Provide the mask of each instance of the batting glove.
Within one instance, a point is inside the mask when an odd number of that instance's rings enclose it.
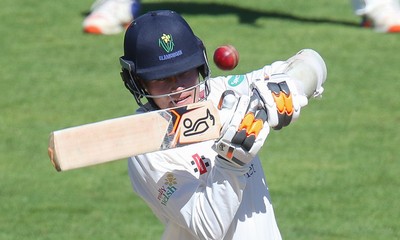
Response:
[[[251,98],[248,96],[242,96],[238,99],[232,94],[225,95],[225,101],[221,107],[221,115],[224,115],[226,119],[221,132],[221,137],[214,143],[213,148],[220,157],[238,166],[243,166],[251,162],[263,145],[269,133],[269,126],[263,123],[267,120],[267,113],[263,107],[263,105],[257,95],[253,95]]]
[[[275,74],[271,76],[269,80],[258,80],[252,84],[253,92],[261,99],[268,116],[267,122],[273,129],[278,130],[288,125],[299,117],[301,108],[308,104],[308,98],[304,95],[299,93],[293,79],[289,75],[283,74]]]

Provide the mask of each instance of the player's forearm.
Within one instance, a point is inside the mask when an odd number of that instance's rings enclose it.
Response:
[[[311,49],[303,49],[289,59],[285,61],[278,61],[271,64],[271,65],[264,68],[265,74],[271,76],[274,74],[279,74],[284,73],[291,77],[296,83],[298,87],[298,91],[303,93],[308,98],[312,97],[316,97],[322,94],[323,90],[322,84],[326,81],[327,75],[327,68],[325,63],[319,53]]]

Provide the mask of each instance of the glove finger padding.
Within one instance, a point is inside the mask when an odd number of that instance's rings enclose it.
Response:
[[[278,83],[272,82],[267,83],[268,88],[270,89],[274,100],[276,104],[278,119],[278,124],[273,129],[278,130],[286,126],[291,122],[294,110],[293,105],[293,100],[291,92],[286,82],[287,81],[283,81]]]
[[[213,147],[215,151],[219,154],[219,156],[237,165],[242,166],[250,162],[255,156],[261,148],[265,141],[265,140],[269,133],[269,128],[268,124],[264,124],[267,118],[267,114],[260,104],[260,101],[257,95],[254,95],[251,100],[248,96],[243,96],[239,98],[235,107],[231,119],[224,124],[223,130],[221,133],[221,137],[215,143]]]
[[[308,101],[307,97],[299,93],[296,86],[290,76],[283,74],[275,74],[267,81],[261,80],[257,81],[252,84],[253,91],[257,93],[262,101],[267,112],[268,118],[268,123],[273,129],[278,130],[288,125],[299,117],[301,108],[307,105]]]
[[[258,136],[261,130],[263,129],[264,123],[266,121],[267,117],[266,110],[262,109],[258,111],[256,117],[253,112],[250,112],[246,114],[241,123],[238,130],[232,140],[232,144],[242,145],[245,150],[249,151],[253,145],[257,136]]]

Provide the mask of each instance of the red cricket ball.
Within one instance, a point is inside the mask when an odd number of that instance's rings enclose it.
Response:
[[[238,65],[239,59],[239,55],[237,50],[231,45],[222,45],[215,50],[213,58],[214,62],[218,68],[222,69],[223,70],[232,70]]]

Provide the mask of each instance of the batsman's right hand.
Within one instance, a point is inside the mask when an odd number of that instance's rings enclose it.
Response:
[[[267,114],[261,103],[259,98],[254,94],[251,98],[248,96],[241,96],[240,98],[236,98],[233,92],[223,95],[222,105],[220,103],[221,115],[225,118],[223,127],[221,131],[221,137],[214,143],[213,148],[220,157],[238,166],[243,166],[249,163],[256,155],[263,145],[269,133],[269,125],[264,123],[267,118]]]

